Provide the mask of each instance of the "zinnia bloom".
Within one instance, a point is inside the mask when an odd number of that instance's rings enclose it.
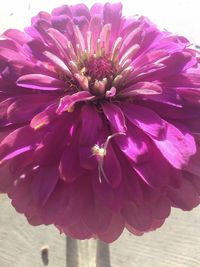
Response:
[[[0,40],[0,128],[0,191],[8,194],[17,211],[24,214],[32,225],[53,224],[71,238],[84,239],[94,237],[109,243],[116,240],[125,228],[137,235],[153,230],[161,226],[170,213],[171,207],[190,210],[200,203],[200,153],[199,149],[200,139],[200,67],[198,53],[192,48],[186,38],[174,35],[166,31],[161,31],[145,17],[122,17],[122,4],[95,4],[90,10],[83,4],[55,8],[51,13],[41,12],[33,18],[30,27],[25,28],[24,32],[14,29],[4,32]]]

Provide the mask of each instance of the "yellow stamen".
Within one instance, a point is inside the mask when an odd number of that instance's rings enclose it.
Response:
[[[81,72],[82,75],[84,75],[86,71],[86,69],[87,68],[83,67],[80,72]]]
[[[34,130],[37,130],[41,128],[46,124],[43,123],[41,123],[39,124],[34,127]]]
[[[69,106],[70,107],[66,110],[71,113],[73,112],[75,108],[74,109],[74,105],[73,105]]]
[[[91,150],[92,151],[92,155],[101,156],[99,157],[104,157],[105,156],[107,152],[105,148],[103,148],[99,147],[97,144],[93,146]]]

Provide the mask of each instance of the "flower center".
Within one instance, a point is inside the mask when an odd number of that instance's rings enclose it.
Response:
[[[108,78],[112,76],[115,72],[115,69],[112,61],[107,59],[104,57],[100,57],[98,58],[92,57],[90,60],[85,62],[85,69],[84,74],[87,76],[91,77],[92,80],[101,80],[104,78]]]
[[[57,68],[59,78],[65,81],[67,87],[65,93],[71,94],[80,91],[88,91],[92,94],[100,98],[108,98],[115,97],[124,85],[128,83],[134,68],[132,65],[132,58],[140,48],[139,44],[134,44],[126,49],[126,44],[122,37],[119,36],[111,46],[110,43],[111,24],[104,24],[98,38],[95,42],[91,31],[87,31],[86,36],[83,36],[78,26],[74,26],[73,30],[75,35],[76,44],[74,45],[68,40],[66,40],[66,47],[63,48],[63,53],[67,52],[67,59],[65,62],[49,51],[45,51],[44,54]],[[58,43],[61,42],[59,38]]]

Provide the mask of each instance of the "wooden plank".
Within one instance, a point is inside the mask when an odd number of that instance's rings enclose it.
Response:
[[[49,247],[49,262],[48,267],[61,267],[65,266],[65,235],[61,236],[57,230],[53,227],[45,226],[34,227],[28,224],[24,216],[16,213],[14,209],[11,205],[7,197],[1,194],[0,199],[1,206],[0,213],[0,267],[42,267],[46,265],[42,262],[41,251],[41,247],[48,245]]]

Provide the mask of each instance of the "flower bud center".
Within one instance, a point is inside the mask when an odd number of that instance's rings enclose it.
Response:
[[[90,76],[93,80],[101,80],[104,78],[108,78],[114,74],[115,72],[115,70],[112,61],[107,59],[104,57],[98,57],[100,58],[91,57],[88,62],[87,60],[85,63],[85,74],[86,76]]]

